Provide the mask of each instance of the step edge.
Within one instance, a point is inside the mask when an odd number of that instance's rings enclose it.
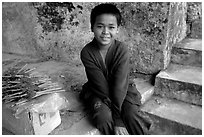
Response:
[[[202,52],[202,49],[198,49],[187,47],[186,46],[182,47],[178,46],[179,47],[173,46],[172,49],[175,48],[175,49],[179,49],[190,50],[198,52]]]
[[[191,50],[200,51],[202,52],[202,44],[202,39],[196,39],[190,38],[186,38],[181,41],[175,44],[172,48],[176,47],[177,49],[177,47],[183,49],[187,49]],[[201,48],[194,49],[196,48],[191,48],[185,45],[189,42],[192,44],[193,44],[193,42],[197,41],[199,45],[201,45],[201,46],[199,46]]]
[[[155,77],[157,78],[171,80],[177,82],[175,81],[180,82],[181,82],[189,84],[193,84],[198,86],[202,86],[202,80],[200,83],[196,82],[185,81],[181,79],[177,79],[171,78],[167,76],[168,77],[162,76],[162,77],[158,75]]]
[[[152,96],[154,93],[154,86],[153,86],[145,92],[143,92],[143,94],[141,94],[142,99],[141,97],[141,103],[143,104],[149,100]],[[148,95],[149,95],[149,96],[148,97]]]
[[[170,118],[165,115],[165,116],[160,114],[159,112],[153,111],[152,112],[153,107],[151,110],[151,111],[144,107],[149,104],[148,103],[153,100],[155,100],[155,98],[156,96],[156,99],[159,98],[163,100],[164,99],[165,101],[165,99],[154,95],[152,98],[151,96],[151,99],[141,106],[141,110],[147,113],[150,113],[151,114],[159,117],[165,119],[176,122],[180,124],[189,126],[197,129],[201,129],[202,131],[202,120],[201,123],[195,124],[190,123],[192,122],[182,121],[181,119],[181,121]],[[180,102],[181,104],[185,104],[189,106],[191,106],[195,108],[200,108],[201,110],[201,115],[198,116],[201,116],[201,120],[202,118],[202,107],[201,107],[194,105],[190,104],[180,101],[177,100],[176,102]],[[169,99],[169,98],[166,100],[175,100],[173,99]],[[195,117],[197,117],[196,115]]]
[[[180,81],[182,82],[189,83],[197,85],[202,86],[202,66],[201,68],[199,67],[184,65],[171,63],[167,68],[168,69],[162,70],[156,75],[156,78],[160,78],[169,79],[176,81]],[[197,82],[187,81],[187,82],[182,79],[175,79],[169,76],[170,75],[172,75],[167,71],[169,71],[168,68],[172,68],[173,66],[175,67],[179,66],[178,67],[187,69],[191,68],[189,69],[197,70],[196,72],[200,73],[201,79],[201,81]]]

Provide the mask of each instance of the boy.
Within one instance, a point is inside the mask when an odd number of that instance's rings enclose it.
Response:
[[[128,47],[123,43],[116,40],[115,39],[118,33],[121,22],[121,16],[120,12],[115,5],[110,4],[106,3],[107,4],[101,4],[97,6],[92,10],[91,15],[91,29],[94,34],[94,39],[83,48],[81,52],[81,58],[82,62],[85,67],[88,82],[84,84],[80,97],[86,101],[90,107],[92,114],[93,121],[95,125],[101,133],[106,134],[126,135],[131,134],[145,134],[146,129],[150,127],[150,123],[145,120],[142,116],[142,112],[139,109],[141,96],[133,83],[129,81],[129,60]]]

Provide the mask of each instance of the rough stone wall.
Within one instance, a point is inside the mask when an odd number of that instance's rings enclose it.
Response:
[[[89,20],[90,10],[96,3],[73,3],[74,8],[71,12],[66,6],[53,6],[51,2],[47,4],[43,2],[39,3],[31,3],[13,2],[9,3],[5,1],[2,5],[2,11],[3,16],[2,27],[3,25],[2,33],[3,41],[2,50],[3,52],[12,53],[23,55],[31,55],[38,58],[45,60],[54,59],[52,60],[71,61],[75,61],[80,62],[79,58],[79,54],[81,49],[84,45],[90,41],[93,36],[90,31]],[[83,6],[83,10],[79,10]]]
[[[186,20],[188,29],[187,30],[187,37],[191,38],[202,39],[202,3],[200,2],[188,2],[187,5],[188,9],[187,7],[187,18]]]
[[[81,2],[65,2],[61,3],[59,2],[51,3],[53,2],[23,3],[19,3],[2,3],[2,11],[3,18],[2,23],[3,27],[2,31],[3,43],[2,48],[3,52],[15,53],[25,55],[30,55],[47,60],[49,59],[81,63],[79,56],[80,52],[84,45],[90,41],[93,37],[93,34],[90,29],[89,16],[92,8],[99,3]],[[129,46],[131,58],[130,60],[131,66],[131,72],[147,74],[154,74],[167,67],[170,59],[170,52],[172,45],[185,37],[186,26],[185,21],[186,15],[186,3],[153,2],[141,2],[137,3],[129,2],[123,2],[119,3],[114,3],[121,11],[123,18],[123,23],[120,29],[120,33],[118,37],[120,40],[126,42]]]
[[[4,52],[20,54],[25,55],[38,56],[40,50],[37,46],[37,44],[35,32],[36,24],[37,24],[36,15],[32,12],[31,7],[29,7],[28,3],[3,3],[2,6],[2,51]]]
[[[129,43],[131,54],[131,62],[132,66],[131,67],[132,71],[138,73],[151,74],[155,74],[161,70],[166,68],[168,66],[170,59],[172,45],[180,41],[185,38],[187,29],[186,24],[186,9],[187,11],[186,3],[182,3],[178,2],[174,3],[163,2],[157,3],[153,3],[144,3],[122,4],[122,8],[123,14],[125,18],[124,27],[126,30],[128,35],[124,41],[129,41]]]
[[[125,35],[124,41],[128,43],[130,51],[131,57],[130,61],[131,65],[131,72],[147,74],[152,74],[156,73],[163,68],[163,53],[166,36],[166,33],[168,21],[168,17],[169,3],[166,2],[162,3],[158,3],[145,2],[141,3],[123,3],[119,5],[122,12],[122,14],[124,18],[124,24],[123,26],[125,31],[122,31],[123,35]],[[125,34],[123,33],[126,32]]]
[[[167,32],[167,36],[165,40],[166,41],[164,50],[163,51],[164,58],[163,62],[164,64],[163,69],[167,68],[169,64],[171,57],[171,50],[173,45],[178,42],[185,38],[186,36],[187,27],[186,22],[186,13],[187,7],[185,2],[177,2],[175,3],[170,3],[170,6],[168,20]]]
[[[72,61],[80,63],[79,55],[82,48],[85,44],[89,42],[93,38],[93,34],[91,33],[90,28],[89,20],[90,10],[96,3],[69,3],[71,2],[63,3],[56,3],[55,4],[51,3],[34,3],[33,6],[37,12],[38,26],[36,31],[38,37],[37,39],[38,45],[42,48],[47,59],[51,59],[65,61]]]

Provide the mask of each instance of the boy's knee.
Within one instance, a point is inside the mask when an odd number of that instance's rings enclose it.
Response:
[[[93,116],[93,120],[96,127],[97,128],[98,128],[101,133],[104,134],[113,134],[112,132],[113,128],[113,124],[112,115],[110,110],[108,106],[104,104],[99,105],[99,104],[94,107],[96,107],[95,112]]]
[[[136,113],[137,115],[138,107],[135,105],[131,105],[127,103],[127,105],[126,103],[124,109],[123,107],[122,115],[123,119],[130,121],[134,120]]]
[[[101,105],[100,103],[96,103],[95,107],[94,105],[95,112],[93,116],[93,119],[96,124],[96,125],[101,124],[103,125],[105,123],[111,123],[112,121],[112,115],[109,107],[103,103],[101,101]]]

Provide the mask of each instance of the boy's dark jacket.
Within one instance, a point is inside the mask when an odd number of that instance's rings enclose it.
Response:
[[[81,52],[81,59],[85,67],[86,74],[87,76],[88,82],[83,85],[83,88],[80,96],[86,99],[92,94],[93,94],[102,99],[103,102],[109,105],[110,108],[112,109],[114,122],[116,126],[124,126],[122,121],[120,117],[121,107],[124,99],[128,101],[133,104],[140,105],[141,96],[132,81],[129,80],[129,57],[128,46],[121,42],[114,40],[114,41],[108,50],[105,60],[105,65],[104,63],[98,47],[97,43],[95,39],[94,39],[84,47]]]

